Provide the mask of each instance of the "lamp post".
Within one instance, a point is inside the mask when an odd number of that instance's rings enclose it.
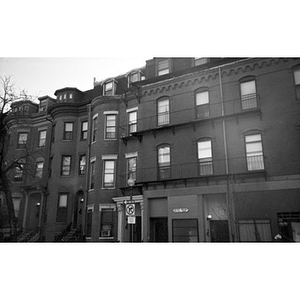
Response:
[[[135,181],[132,177],[131,175],[127,182],[131,189],[130,198],[130,203],[134,202],[133,201],[133,186],[135,185]],[[131,225],[130,228],[131,232],[130,237],[130,242],[133,242],[133,223],[129,224]]]

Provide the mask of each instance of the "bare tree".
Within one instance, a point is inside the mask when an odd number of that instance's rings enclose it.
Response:
[[[25,149],[19,155],[15,155],[13,151],[9,151],[9,137],[7,125],[7,120],[14,119],[16,123],[26,122],[25,117],[22,111],[18,110],[12,111],[12,104],[19,100],[32,100],[35,98],[28,95],[28,93],[24,90],[17,91],[11,80],[11,77],[0,77],[0,168],[0,193],[4,198],[7,209],[7,214],[8,221],[11,231],[11,235],[14,236],[17,228],[17,220],[15,216],[11,190],[10,173],[17,169],[21,172],[25,171],[31,173],[33,172],[28,167],[26,162],[24,165],[24,160],[33,155],[32,154],[29,149]],[[0,204],[0,217],[3,221],[3,208]],[[3,224],[0,224],[1,228]]]

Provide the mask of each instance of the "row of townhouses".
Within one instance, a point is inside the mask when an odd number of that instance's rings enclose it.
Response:
[[[92,90],[81,91],[73,87],[67,87],[54,91],[55,98],[44,96],[39,98],[39,104],[29,101],[14,102],[12,110],[22,112],[23,121],[19,123],[14,114],[6,119],[9,135],[9,159],[19,159],[22,165],[16,167],[10,174],[12,198],[20,232],[18,239],[23,241],[149,242],[245,242],[300,241],[300,58],[154,58],[146,61],[145,66],[116,77],[94,82]],[[2,194],[3,213],[5,204]]]

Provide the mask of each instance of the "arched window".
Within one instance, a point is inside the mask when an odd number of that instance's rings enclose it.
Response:
[[[211,139],[202,139],[197,142],[198,151],[199,173],[200,176],[213,175],[213,168],[212,149],[212,144]]]
[[[256,84],[256,80],[254,76],[249,76],[240,80],[240,86],[241,102],[242,110],[257,108],[258,104],[257,97]]]
[[[158,148],[158,178],[161,179],[169,179],[171,176],[171,170],[170,166],[171,158],[170,149],[170,145],[164,144],[165,145],[160,145]]]
[[[195,91],[195,95],[196,111],[196,118],[199,119],[205,118],[210,116],[209,99],[209,92],[208,88],[202,88]]]

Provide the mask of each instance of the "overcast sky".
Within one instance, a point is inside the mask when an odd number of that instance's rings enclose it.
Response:
[[[93,88],[94,77],[99,81],[126,73],[132,69],[141,67],[145,65],[145,61],[152,57],[120,58],[112,58],[107,58],[0,58],[0,76],[10,76],[16,87],[20,88],[21,90],[25,89],[29,94],[38,97],[48,95],[54,98],[54,92],[58,89],[66,87],[75,87],[80,90],[85,91]]]

